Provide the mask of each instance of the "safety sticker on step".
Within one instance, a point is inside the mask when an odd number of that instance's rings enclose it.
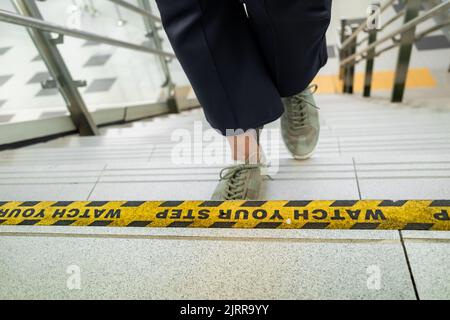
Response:
[[[24,202],[12,201],[0,202],[0,226],[16,225],[27,226],[87,226],[110,227],[197,228],[293,229],[368,229],[391,230],[450,230],[450,200],[403,200],[399,201],[383,200],[333,200],[307,201],[298,201],[80,201],[28,201]]]

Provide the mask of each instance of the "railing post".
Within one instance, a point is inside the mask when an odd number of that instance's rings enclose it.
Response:
[[[169,113],[178,113],[180,112],[176,97],[175,85],[172,80],[168,58],[159,55],[160,65],[162,70],[165,77],[165,80],[161,87],[167,87],[167,92],[168,98],[167,102],[169,109]],[[147,37],[152,41],[154,48],[159,50],[163,50],[163,46],[162,41],[159,35],[159,29],[154,20],[147,16],[143,17],[147,33]],[[153,14],[152,8],[149,0],[138,0],[138,4],[141,9],[145,10],[150,13]]]
[[[346,34],[346,19],[341,19],[340,39],[341,45],[345,41],[347,37]],[[341,61],[346,58],[346,53],[345,48],[342,48],[342,46],[339,50],[339,61]],[[339,73],[339,79],[342,80],[345,78],[345,72],[346,68],[342,66],[340,66]]]
[[[343,88],[344,93],[353,94],[354,90],[355,67],[354,61],[352,61],[345,67],[344,86],[344,90]],[[355,37],[349,44],[346,55],[347,57],[352,55],[356,53],[357,41],[357,37]],[[349,30],[351,30],[350,34],[351,34],[357,29],[352,26]]]
[[[81,135],[86,136],[95,135],[99,135],[99,131],[78,90],[79,82],[74,81],[57,47],[57,42],[52,38],[50,33],[44,32],[36,29],[26,28],[29,34],[45,63],[59,90],[65,100],[73,122]],[[17,11],[22,15],[40,19],[43,19],[34,0],[14,0],[13,2]]]
[[[391,101],[394,102],[402,102],[403,100],[405,89],[408,72],[411,56],[413,46],[415,39],[416,28],[415,26],[401,35],[400,43],[400,47],[398,57],[396,70],[394,80],[394,84]],[[421,0],[410,0],[406,2],[406,11],[405,15],[404,24],[412,20],[418,16],[421,4]]]
[[[376,52],[376,51],[375,47],[367,52],[366,68],[365,70],[364,87],[363,96],[366,97],[370,97],[371,95],[372,84],[373,78],[374,60]],[[373,29],[368,31],[369,34],[368,43],[369,46],[374,43],[377,39],[377,29]]]

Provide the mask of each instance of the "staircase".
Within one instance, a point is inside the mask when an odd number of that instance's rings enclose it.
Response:
[[[396,298],[405,299],[428,298],[450,298],[450,274],[445,266],[450,265],[450,233],[409,231],[291,230],[131,229],[43,227],[39,228],[3,226],[0,230],[2,238],[0,269],[4,281],[0,287],[0,298],[72,298],[233,299]],[[404,104],[391,104],[381,99],[365,100],[349,96],[319,95],[317,100],[321,110],[322,131],[320,144],[314,156],[306,161],[293,161],[279,138],[273,145],[279,123],[268,125],[262,144],[269,146],[267,157],[280,168],[271,174],[261,198],[284,200],[339,199],[450,199],[450,109],[445,107],[415,106]],[[195,134],[209,130],[200,109],[104,129],[101,137],[70,136],[20,149],[0,152],[0,200],[209,200],[229,152],[221,137],[208,133],[209,141],[195,140]],[[69,290],[66,285],[69,267],[76,265],[81,271],[81,289]],[[193,156],[200,150],[215,150],[224,162],[206,164]],[[177,150],[191,150],[191,156],[181,162]],[[374,271],[382,277],[378,286],[369,281]],[[192,138],[180,141],[177,137]]]

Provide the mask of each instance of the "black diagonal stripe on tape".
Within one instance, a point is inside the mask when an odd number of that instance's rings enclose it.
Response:
[[[0,202],[0,207],[8,203],[9,202],[1,201]]]
[[[99,221],[95,221],[88,225],[91,226],[98,227],[102,227],[110,225],[112,222],[112,220],[97,220]]]
[[[244,202],[241,206],[242,207],[260,207],[264,205],[267,201],[248,201]]]
[[[223,204],[225,202],[223,201],[207,201],[203,202],[203,203],[198,206],[200,207],[217,207]]]
[[[436,201],[432,201],[432,204],[431,202],[430,207],[450,207],[450,200],[434,200]]]
[[[18,223],[18,225],[29,226],[35,225],[36,224],[41,221],[40,219],[38,220],[23,220],[22,222]]]
[[[433,226],[435,224],[425,223],[409,223],[402,229],[405,230],[430,230]]]
[[[60,201],[56,202],[56,203],[51,206],[53,207],[65,207],[70,205],[75,202],[72,201]]]
[[[129,201],[125,203],[120,207],[139,207],[144,204],[145,204],[145,201]]]
[[[191,221],[175,221],[168,225],[167,227],[174,228],[182,228],[189,227],[189,226],[194,223]]]
[[[184,203],[184,201],[167,201],[162,203],[158,206],[161,207],[177,207]]]
[[[134,221],[130,223],[126,226],[129,227],[147,227],[150,223],[151,225],[152,221]]]
[[[378,228],[380,224],[381,223],[355,223],[351,228],[351,229],[360,230],[373,230]]]
[[[216,222],[209,226],[209,228],[231,228],[237,223],[235,222]]]
[[[53,222],[53,226],[69,226],[76,222],[76,220],[59,220],[54,223]]]
[[[302,200],[298,201],[290,201],[283,206],[285,207],[305,207],[309,205],[312,201]]]
[[[406,200],[395,201],[389,200],[384,200],[377,206],[382,207],[401,207],[405,205],[408,201]]]
[[[109,201],[93,201],[89,203],[85,206],[88,207],[101,207],[109,203]]]
[[[283,224],[280,222],[260,222],[254,227],[257,229],[275,229],[279,227],[279,226]]]
[[[19,205],[22,207],[31,207],[35,206],[40,203],[42,202],[40,201],[25,201],[27,202],[23,202]]]
[[[7,221],[6,219],[0,219],[0,224],[1,224]]]
[[[334,201],[330,206],[331,207],[351,207],[358,203],[358,200],[336,200],[338,201]]]
[[[322,222],[309,222],[302,226],[302,229],[326,229],[328,227],[330,223]]]

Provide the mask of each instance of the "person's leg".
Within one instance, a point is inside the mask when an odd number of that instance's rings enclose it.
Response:
[[[325,34],[329,26],[331,14],[331,0],[241,0],[246,4],[249,14],[249,19],[255,34],[259,41],[264,56],[270,70],[271,76],[277,87],[279,94],[283,97],[289,97],[304,91],[309,85],[320,69],[327,61],[327,51]]]
[[[184,69],[212,127],[219,130],[223,135],[234,135],[232,131],[240,129],[244,131],[260,127],[279,118],[283,112],[283,106],[277,89],[273,82],[259,47],[247,19],[240,0],[184,0],[180,1],[168,0],[157,0],[165,30],[180,62]]]
[[[175,51],[204,109],[207,119],[211,125],[225,135],[236,135],[235,130],[246,130],[258,128],[279,118],[284,112],[280,97],[296,92],[308,84],[326,60],[326,54],[324,37],[325,23],[317,23],[308,20],[312,15],[328,13],[329,9],[314,5],[315,1],[321,2],[325,0],[248,0],[250,5],[246,4],[251,19],[247,19],[242,6],[244,0],[185,0],[181,1],[157,0],[162,16],[163,24]],[[223,174],[227,181],[222,187],[225,192],[215,192],[214,199],[232,199],[255,198],[261,178],[253,165],[244,164],[230,169]],[[235,153],[235,159],[247,161],[251,158],[252,150],[260,150],[256,139],[244,134],[228,140]],[[247,141],[253,146],[245,148]]]
[[[281,129],[283,139],[288,149],[296,159],[305,159],[311,156],[319,141],[320,125],[318,111],[313,95],[315,87],[309,85],[319,70],[327,61],[327,55],[325,34],[330,22],[331,8],[331,0],[245,0],[250,15],[250,19],[275,83],[281,96],[285,97],[283,101],[285,112],[281,119]]]
[[[264,162],[264,158],[263,151],[259,143],[259,136],[261,129],[251,129],[244,133],[232,136],[228,136],[227,139],[231,149],[232,155],[232,159],[239,162],[243,163],[258,164]]]
[[[240,164],[224,169],[221,175],[222,179],[212,196],[213,200],[226,200],[253,199],[257,198],[262,180],[260,165],[261,152],[256,133],[258,128],[279,118],[284,111],[280,96],[271,76],[257,41],[252,31],[240,0],[157,0],[165,30],[180,62],[183,67],[204,110],[207,119],[211,126],[227,136],[234,158]]]

